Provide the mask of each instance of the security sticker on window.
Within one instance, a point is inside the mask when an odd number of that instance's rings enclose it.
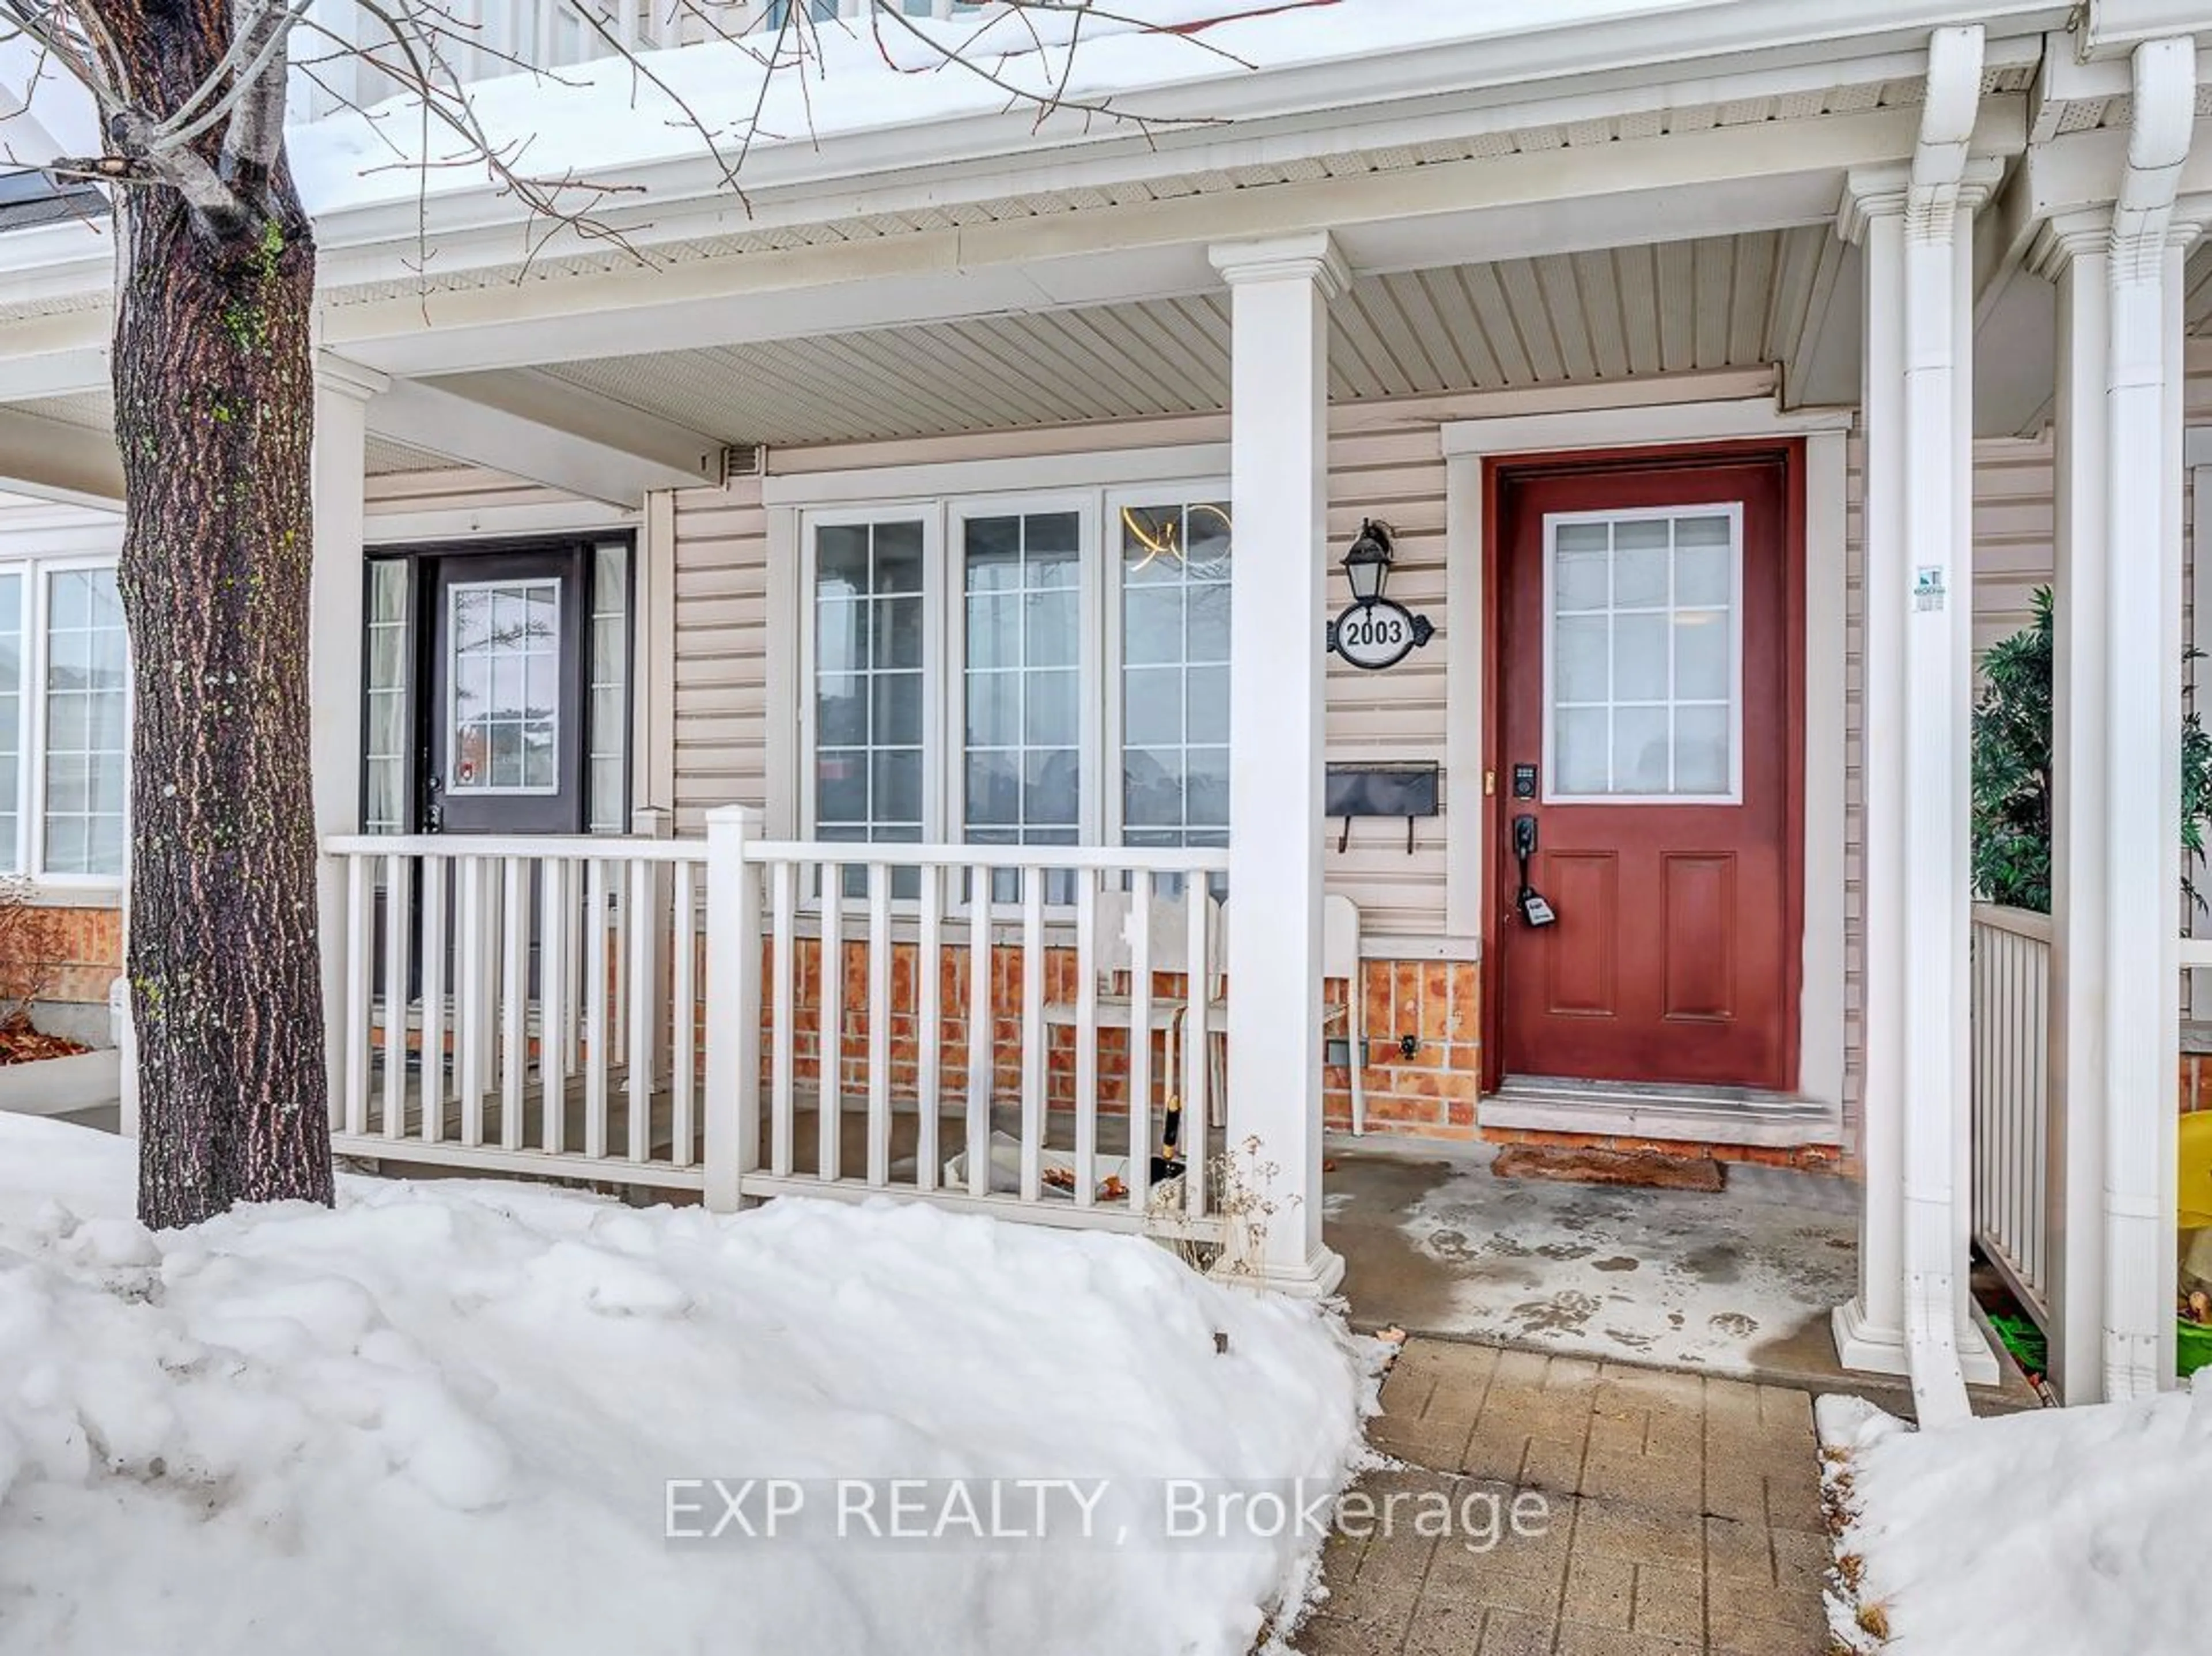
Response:
[[[1943,566],[1920,566],[1917,570],[1913,590],[1914,609],[1919,612],[1941,612],[1946,607],[1946,571]]]

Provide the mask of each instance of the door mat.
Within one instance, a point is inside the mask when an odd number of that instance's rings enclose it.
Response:
[[[1608,1185],[1626,1185],[1709,1192],[1721,1191],[1725,1183],[1724,1165],[1711,1158],[1675,1157],[1649,1150],[1627,1151],[1594,1147],[1512,1145],[1502,1148],[1492,1165],[1495,1177],[1525,1178]]]

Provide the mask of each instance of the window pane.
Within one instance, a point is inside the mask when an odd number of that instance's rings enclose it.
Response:
[[[447,719],[447,789],[477,795],[510,792],[550,793],[558,788],[561,707],[558,681],[562,630],[560,581],[548,578],[457,584],[448,588],[447,669],[453,701],[442,715]],[[619,731],[622,720],[611,706],[603,719]],[[618,689],[611,685],[603,694],[618,704]]]
[[[913,520],[815,527],[814,626],[815,815],[817,835],[826,840],[919,840],[925,795],[922,740],[926,703],[923,525]],[[845,889],[865,891],[865,871],[848,869]]]
[[[1069,832],[1079,821],[1080,674],[1083,612],[1079,579],[1079,518],[1072,512],[977,517],[963,524],[962,557],[968,597],[965,646],[966,755],[963,788],[963,822],[968,837],[980,843],[1069,843]]]
[[[58,570],[47,577],[47,666],[45,679],[46,763],[44,830],[46,871],[59,874],[117,874],[122,871],[125,813],[127,642],[112,570]]]
[[[1732,703],[1741,621],[1736,606],[1738,548],[1735,515],[1708,509],[1680,514],[1662,509],[1643,517],[1620,516],[1601,521],[1547,521],[1549,797],[1624,795],[1709,797],[1730,791],[1740,709]]]
[[[597,545],[592,552],[588,667],[592,703],[586,771],[587,826],[594,833],[622,833],[629,828],[627,754],[629,751],[629,547],[623,542]],[[548,676],[557,670],[557,654],[544,659]],[[550,742],[545,750],[550,756],[556,751]]]
[[[1224,503],[1203,502],[1144,504],[1122,511],[1118,518],[1122,592],[1121,801],[1125,843],[1178,845],[1211,843],[1227,822],[1231,518]]]

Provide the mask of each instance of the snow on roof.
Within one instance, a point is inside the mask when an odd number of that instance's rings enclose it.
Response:
[[[1097,108],[1143,93],[1431,46],[1586,27],[1638,15],[1704,9],[1710,0],[1112,0],[1110,18],[1083,7],[935,21],[920,18],[816,25],[770,69],[768,35],[659,50],[634,64],[615,58],[544,75],[514,75],[471,87],[472,113],[516,172],[536,178],[617,177],[625,170],[706,156],[713,143],[726,162],[750,139],[749,154],[817,143],[833,137],[1006,112],[1042,113],[1042,100]],[[484,186],[488,171],[458,136],[432,122],[426,136],[418,103],[403,96],[366,113],[349,111],[292,133],[291,161],[305,198],[317,215]],[[1067,108],[1050,124],[1049,143],[1100,132],[1101,116]]]

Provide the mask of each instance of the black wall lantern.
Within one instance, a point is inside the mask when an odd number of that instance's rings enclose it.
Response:
[[[1327,648],[1356,667],[1374,671],[1394,666],[1413,649],[1427,644],[1436,630],[1428,617],[1414,615],[1382,595],[1395,553],[1392,529],[1386,523],[1363,519],[1361,529],[1340,561],[1354,601],[1328,625]]]
[[[1390,526],[1364,519],[1359,532],[1341,561],[1354,600],[1370,606],[1382,598],[1395,554]]]

